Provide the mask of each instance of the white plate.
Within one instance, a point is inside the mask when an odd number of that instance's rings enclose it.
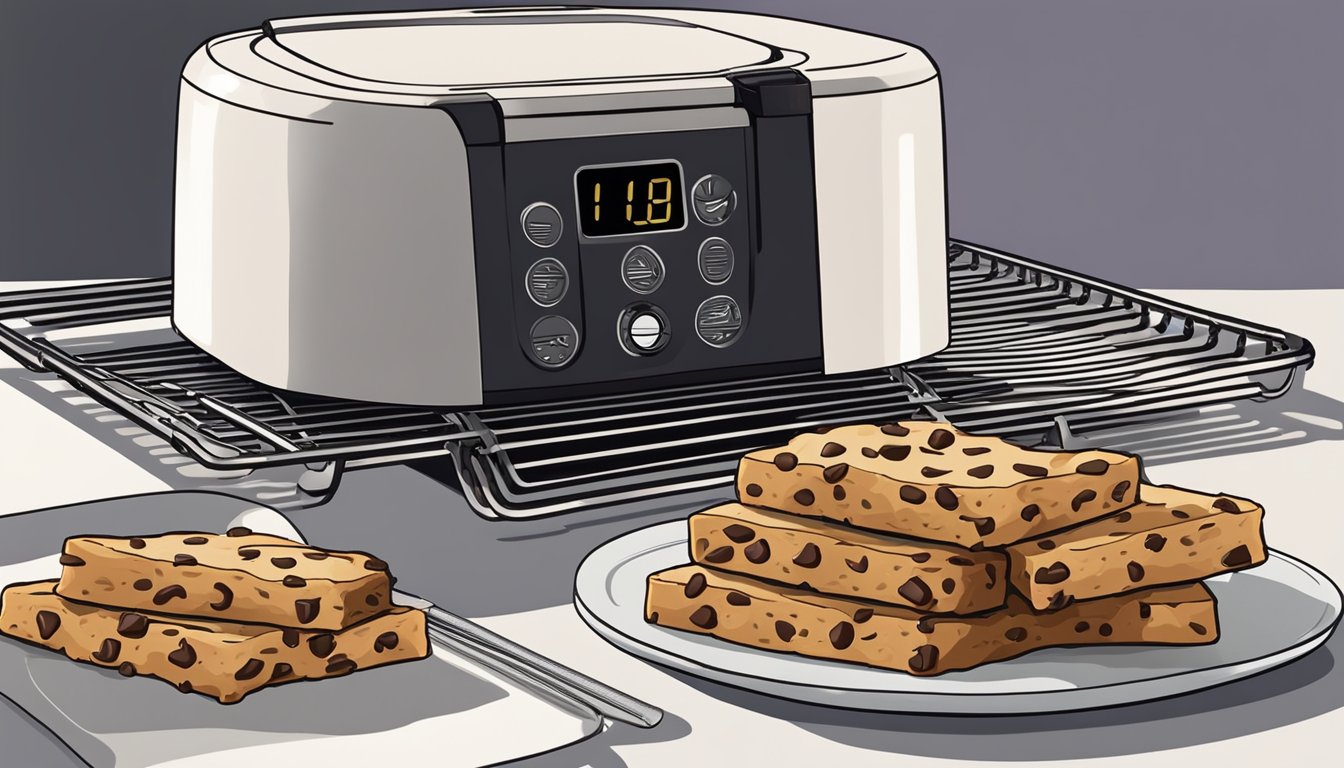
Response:
[[[70,661],[59,654],[0,635],[0,694],[34,717],[91,766],[199,768],[284,765],[485,765],[538,754],[585,739],[601,730],[601,719],[437,646],[429,659],[370,669],[343,677],[261,689],[237,704],[221,705],[201,695],[184,695],[158,679],[121,677],[113,670]],[[14,515],[0,520],[0,585],[56,577],[61,572],[56,553],[65,536],[82,533],[123,535],[170,530],[222,531],[235,525],[302,541],[289,519],[272,509],[216,493],[180,492],[136,496]],[[417,603],[397,592],[397,603]],[[0,766],[10,766],[0,746]]]
[[[709,636],[663,628],[643,621],[646,576],[689,561],[685,521],[674,521],[635,531],[602,545],[583,561],[576,576],[575,603],[581,617],[602,637],[629,653],[701,678],[773,696],[847,708],[925,713],[1012,714],[1088,709],[1170,697],[1248,677],[1296,659],[1326,642],[1341,614],[1341,592],[1324,574],[1283,553],[1271,552],[1267,562],[1253,569],[1207,580],[1217,599],[1222,638],[1214,645],[1191,647],[1126,646],[1048,649],[973,669],[930,677],[766,651],[728,643]]]

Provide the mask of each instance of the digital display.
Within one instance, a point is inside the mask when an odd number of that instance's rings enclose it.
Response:
[[[669,161],[628,165],[581,168],[576,175],[576,191],[578,211],[582,234],[588,238],[682,229],[685,223],[684,200],[680,165]]]

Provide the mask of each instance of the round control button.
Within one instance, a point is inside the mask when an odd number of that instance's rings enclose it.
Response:
[[[577,352],[580,340],[578,332],[573,324],[563,317],[556,315],[549,315],[539,319],[531,328],[529,348],[534,362],[545,368],[558,369],[570,363]]]
[[[670,340],[670,331],[668,318],[660,308],[649,304],[637,304],[626,308],[618,318],[618,339],[627,353],[638,356],[655,354],[665,348]]]
[[[550,307],[559,303],[567,292],[568,282],[568,274],[562,263],[552,258],[544,258],[537,261],[529,268],[526,279],[526,286],[529,297],[539,306]]]
[[[714,174],[709,174],[698,180],[693,188],[692,197],[693,208],[697,217],[702,223],[712,226],[720,225],[728,219],[735,209],[737,198],[732,186],[724,177]]]
[[[651,294],[662,285],[665,275],[664,264],[656,252],[647,246],[639,245],[630,249],[622,260],[621,271],[623,281],[630,290],[640,294]]]
[[[745,325],[745,318],[737,301],[730,297],[721,295],[709,298],[702,303],[697,310],[695,320],[695,328],[700,339],[711,346],[720,348],[729,346],[736,341]]]
[[[705,240],[700,246],[698,253],[698,262],[700,274],[705,281],[712,285],[721,285],[729,280],[732,274],[734,266],[734,252],[731,246],[726,240],[716,237],[712,237]]]
[[[547,248],[556,244],[560,239],[563,229],[563,220],[555,207],[545,202],[535,202],[530,205],[521,213],[520,220],[523,231],[528,240],[538,247]]]

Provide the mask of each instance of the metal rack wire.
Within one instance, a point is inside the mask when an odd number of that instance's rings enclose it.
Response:
[[[729,482],[740,454],[823,424],[938,416],[971,431],[990,432],[1029,442],[1045,434],[1106,429],[1204,405],[1281,395],[1313,358],[1311,343],[1293,334],[1202,311],[1032,261],[955,240],[949,250],[952,342],[946,351],[902,368],[836,376],[801,374],[470,411],[380,405],[276,391],[250,381],[177,336],[167,326],[172,287],[166,278],[0,295],[0,347],[32,370],[47,370],[136,421],[203,465],[220,470],[303,464],[331,484],[347,468],[448,456],[467,498],[481,514],[528,517],[643,498],[718,488]],[[81,343],[82,334],[137,320],[151,329],[101,337],[100,345]]]

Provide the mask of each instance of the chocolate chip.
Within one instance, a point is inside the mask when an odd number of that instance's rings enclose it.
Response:
[[[821,449],[819,453],[822,458],[830,458],[842,455],[847,451],[845,446],[835,442],[827,442]]]
[[[1150,533],[1144,538],[1143,546],[1147,549],[1153,552],[1160,552],[1166,544],[1166,538],[1159,534],[1155,533]]]
[[[365,596],[365,601],[367,605],[371,606],[375,606],[379,605],[379,599],[377,595],[373,594],[369,594]]]
[[[879,457],[879,452],[873,448],[865,446],[861,448],[861,454],[866,457],[871,459]]]
[[[250,535],[254,532],[249,528],[241,526],[236,526],[228,529],[225,535],[228,537],[240,537]]]
[[[703,560],[708,563],[719,564],[730,561],[734,555],[734,549],[730,546],[722,546],[708,552],[703,556]]]
[[[897,591],[899,595],[915,606],[923,606],[929,604],[933,597],[932,592],[924,581],[917,576],[911,578],[899,587]]]
[[[1132,518],[1130,511],[1123,511],[1113,517],[1113,522],[1120,523],[1128,523]]]
[[[1023,520],[1029,522],[1040,514],[1040,507],[1036,504],[1030,504],[1022,508],[1020,515]]]
[[[1027,635],[1027,631],[1021,627],[1014,627],[1009,629],[1004,633],[1007,640],[1014,642],[1019,642],[1025,639]]]
[[[1102,623],[1098,628],[1099,634],[1103,637],[1108,637],[1112,635],[1113,631],[1112,626],[1107,623]]]
[[[1198,623],[1194,622],[1189,622],[1190,628],[1199,635],[1203,636],[1207,634],[1207,629],[1202,625]]]
[[[1048,551],[1048,550],[1052,550],[1057,546],[1052,540],[1048,539],[1044,539],[1036,543],[1040,549]]]
[[[288,648],[294,648],[298,646],[300,641],[300,637],[299,632],[295,629],[287,628],[282,630],[282,641]]]
[[[153,605],[161,606],[173,599],[184,598],[188,597],[184,586],[173,584],[158,590],[152,598]]]
[[[385,650],[395,649],[399,643],[399,637],[397,633],[392,631],[381,633],[375,640],[374,647],[375,652],[382,652]]]
[[[173,562],[174,566],[194,566],[198,564],[197,560],[194,556],[179,553],[174,555]]]
[[[793,498],[796,503],[803,506],[809,506],[813,504],[815,500],[815,496],[811,490],[804,488],[794,493]]]
[[[951,594],[955,591],[956,585],[956,581],[951,578],[945,578],[941,584],[943,591],[947,594]]]
[[[215,582],[213,588],[220,593],[220,600],[210,604],[211,608],[217,611],[222,611],[226,610],[231,606],[234,595],[231,589],[223,583]]]
[[[843,501],[847,495],[844,487],[840,485],[835,485],[832,489],[832,494],[835,501]]]
[[[950,487],[944,486],[939,486],[935,492],[934,497],[939,506],[948,511],[955,511],[959,506],[959,500],[956,494]],[[988,529],[993,530],[993,522],[989,521],[990,525]],[[977,529],[981,525],[977,523]]]
[[[283,662],[278,662],[273,668],[270,678],[273,681],[282,677],[292,674],[293,670],[290,664]]]
[[[117,633],[124,637],[132,639],[140,639],[146,635],[149,624],[146,616],[132,612],[121,613],[118,624]]]
[[[714,608],[708,605],[703,605],[693,612],[689,618],[692,624],[703,629],[711,629],[717,626],[717,614]]]
[[[888,444],[881,447],[878,451],[878,455],[887,460],[894,461],[901,461],[907,458],[910,453],[910,446],[906,445],[892,445]]]
[[[189,668],[195,664],[197,660],[197,655],[194,649],[184,637],[180,641],[177,649],[167,655],[168,660],[176,666],[183,669]]]
[[[247,548],[238,549],[238,554],[242,560],[249,561],[258,558],[261,554],[259,550]]]
[[[234,675],[234,679],[240,681],[250,680],[258,676],[263,670],[265,665],[262,660],[255,658],[250,658]]]
[[[143,538],[136,537],[132,537],[128,540],[129,546],[133,549],[142,549],[146,547],[146,543]]]
[[[829,639],[833,647],[839,650],[843,650],[849,647],[853,642],[855,635],[855,631],[853,625],[849,622],[845,621],[841,621],[834,626],[829,633]]]
[[[1137,562],[1132,561],[1127,564],[1127,573],[1131,582],[1139,582],[1144,578],[1145,570],[1141,564]]]
[[[1065,594],[1062,590],[1051,596],[1048,602],[1046,610],[1053,611],[1062,609],[1070,605],[1074,602],[1074,596]]]
[[[325,668],[325,672],[330,675],[335,676],[351,673],[357,669],[357,663],[342,654],[338,654],[330,659]]]
[[[974,565],[974,561],[968,558],[961,556],[951,556],[948,560],[949,564],[960,566],[969,566]]]
[[[938,428],[934,430],[929,436],[927,442],[930,447],[937,450],[944,450],[954,444],[955,440],[953,433],[945,429]]]
[[[761,564],[770,559],[770,550],[767,540],[760,539],[744,548],[744,555],[749,562],[756,564]]]
[[[917,552],[910,556],[913,562],[918,563],[923,563],[928,561],[931,557],[930,553],[926,552]]]
[[[1112,490],[1110,495],[1113,500],[1117,502],[1122,502],[1131,484],[1127,479],[1118,483]]]
[[[98,650],[91,654],[92,658],[103,663],[111,663],[118,657],[121,649],[121,642],[113,638],[106,638],[102,642]]]
[[[784,642],[789,642],[796,633],[794,626],[787,621],[777,620],[774,625],[777,636]]]
[[[372,571],[380,571],[384,572],[388,570],[388,564],[384,561],[378,558],[369,556],[364,563],[364,569]]]
[[[306,586],[307,582],[301,577],[292,574],[290,575],[286,575],[282,580],[283,586],[293,588],[300,588]]]
[[[194,689],[190,681],[185,680],[175,686],[178,691],[185,694],[192,693]]]
[[[120,675],[124,677],[132,677],[136,675],[137,671],[135,665],[128,661],[124,661],[118,666],[117,670]]]
[[[183,544],[188,545],[203,545],[208,543],[208,538],[201,536],[191,536],[183,539]]]
[[[859,624],[866,623],[874,614],[874,610],[869,608],[860,608],[855,611],[854,616],[854,622]]]
[[[1066,581],[1070,575],[1070,570],[1063,562],[1056,562],[1047,567],[1038,568],[1034,577],[1034,581],[1039,584],[1057,584]]]
[[[907,485],[902,485],[899,491],[899,496],[902,501],[911,504],[922,504],[926,499],[926,493],[922,490],[916,487]]]
[[[736,606],[747,606],[751,604],[751,600],[750,597],[742,593],[735,591],[731,591],[726,595],[725,599],[728,604]]]
[[[1036,465],[1021,463],[1013,463],[1013,469],[1019,473],[1032,477],[1043,477],[1049,474],[1048,469]]]
[[[285,569],[293,568],[297,563],[296,559],[289,557],[272,557],[270,561],[272,565],[278,568]]]
[[[871,509],[871,502],[867,499],[861,499],[860,503],[862,508],[866,510]]]
[[[839,482],[844,478],[848,471],[849,465],[845,463],[840,463],[827,467],[823,471],[823,478],[826,482],[834,484]]]
[[[992,564],[986,564],[985,571],[988,581],[987,588],[993,588],[996,582],[996,567]]]
[[[887,435],[901,437],[909,435],[910,430],[900,424],[893,423],[880,426],[880,431]]]
[[[153,588],[153,582],[149,579],[142,578],[137,580],[133,583],[133,587],[138,591],[147,591]]]
[[[750,483],[745,486],[745,493],[751,497],[759,497],[762,495],[763,491],[762,487],[755,483]]]
[[[1075,632],[1078,633],[1086,632],[1090,628],[1090,624],[1085,621],[1080,621],[1075,624],[1074,629]]]
[[[310,651],[316,658],[325,658],[331,654],[335,646],[335,638],[333,634],[329,633],[322,633],[313,636],[308,639],[307,644]]]
[[[1139,603],[1139,617],[1142,619],[1149,619],[1151,616],[1151,606],[1146,603]]]
[[[995,521],[991,518],[962,515],[958,518],[963,521],[973,523],[979,536],[987,536],[993,533],[995,529]]]
[[[795,469],[798,464],[797,456],[789,452],[781,452],[774,457],[773,462],[777,469],[787,472]]]
[[[63,553],[59,558],[60,565],[70,567],[77,567],[86,565],[86,561],[79,557],[68,553]]]
[[[816,544],[808,542],[803,548],[797,556],[792,561],[794,564],[804,568],[816,568],[821,562],[821,550]]]
[[[1181,519],[1189,519],[1191,515],[1181,510],[1177,509],[1173,509],[1171,512],[1172,516]]]
[[[863,573],[867,571],[869,566],[869,562],[867,556],[863,555],[860,559],[856,561],[848,559],[844,560],[845,564],[853,571],[859,573]]]
[[[707,586],[707,578],[701,573],[694,573],[687,581],[683,590],[685,597],[693,599],[703,593]]]
[[[723,533],[732,541],[736,543],[743,543],[755,537],[755,531],[751,528],[744,525],[734,523],[727,526],[723,529]]]
[[[830,432],[834,427],[829,425],[816,426],[812,431],[815,434],[826,434]]]
[[[1076,467],[1076,473],[1084,475],[1097,476],[1106,474],[1110,468],[1110,464],[1105,459],[1094,459],[1082,463]]]
[[[320,612],[320,598],[312,598],[310,599],[299,599],[295,600],[295,605],[296,617],[301,624],[306,624],[310,623],[316,619]]]
[[[1188,536],[1181,536],[1179,540],[1180,543],[1185,546],[1193,546],[1194,542],[1192,538]]]
[[[937,647],[933,645],[923,645],[916,649],[914,656],[908,662],[912,671],[919,672],[926,672],[932,670],[936,665],[938,660],[939,654]]]
[[[872,640],[877,637],[877,633],[873,632],[868,635],[862,636],[859,640],[868,641]]]
[[[1239,545],[1226,553],[1221,560],[1223,566],[1231,568],[1241,567],[1249,564],[1253,561],[1247,545]]]
[[[1207,522],[1199,526],[1198,530],[1203,531],[1215,527],[1216,523],[1212,522]]]
[[[1220,497],[1212,503],[1212,507],[1226,513],[1235,514],[1242,512],[1235,502],[1223,497]]]
[[[916,628],[919,633],[924,634],[933,634],[936,625],[931,621],[931,617],[925,616],[919,619],[916,623]]]
[[[992,475],[994,469],[993,465],[987,465],[982,465],[968,469],[966,474],[979,479],[987,478]]]
[[[945,470],[926,466],[926,467],[921,468],[921,474],[927,478],[936,478],[950,473],[950,470]]]
[[[1077,494],[1071,501],[1071,507],[1074,512],[1079,511],[1084,504],[1096,499],[1096,491],[1089,489],[1085,489]]]
[[[178,629],[172,628],[166,628],[161,631],[164,636],[176,636],[180,633]]]

